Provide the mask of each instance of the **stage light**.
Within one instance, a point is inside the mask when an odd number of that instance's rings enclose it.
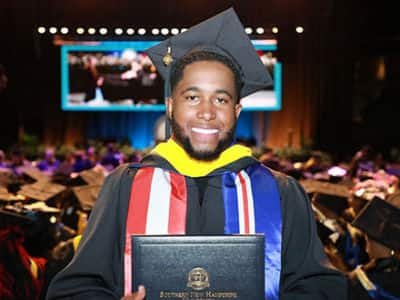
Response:
[[[57,28],[55,27],[50,27],[49,30],[50,33],[53,34],[57,33]]]
[[[161,31],[157,28],[153,28],[152,30],[152,34],[154,35],[158,35],[160,32]]]
[[[272,32],[275,34],[277,34],[279,31],[278,27],[274,26],[273,28],[272,26]]]
[[[146,33],[146,29],[142,28],[139,28],[138,30],[138,34],[141,35],[147,34]]]
[[[102,27],[102,28],[99,29],[99,33],[102,35],[106,35],[108,32],[107,28]]]
[[[49,219],[49,222],[53,224],[55,224],[57,222],[57,218],[55,216],[51,216]]]
[[[264,32],[265,32],[263,27],[260,27],[256,28],[256,33],[259,34],[264,34]]]
[[[115,32],[116,35],[121,35],[123,32],[124,31],[120,28],[115,28],[114,32]]]
[[[79,26],[76,30],[76,33],[81,35],[82,34],[84,33],[84,28],[80,27]]]
[[[134,33],[134,29],[132,28],[128,28],[127,27],[126,32],[128,35],[133,35]]]
[[[172,28],[171,30],[171,34],[175,35],[179,34],[179,29],[177,28]]]
[[[96,33],[96,29],[92,27],[91,27],[89,28],[88,29],[88,34],[92,35]]]
[[[37,28],[38,33],[40,34],[44,34],[46,32],[46,28],[42,26],[41,26]]]
[[[64,34],[68,34],[69,30],[67,27],[62,27],[60,30],[61,33]]]
[[[162,28],[161,30],[161,34],[164,35],[168,35],[169,34],[169,30],[166,28]]]
[[[181,28],[181,33],[187,31],[187,28]]]
[[[253,33],[253,29],[251,27],[247,27],[246,26],[245,31],[247,34],[252,34]]]
[[[300,34],[304,32],[304,28],[301,26],[297,26],[296,28],[296,32]]]

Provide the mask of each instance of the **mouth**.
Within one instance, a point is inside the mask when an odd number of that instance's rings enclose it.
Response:
[[[196,133],[208,135],[216,134],[218,133],[218,129],[208,128],[202,128],[192,127],[192,129],[191,130]]]

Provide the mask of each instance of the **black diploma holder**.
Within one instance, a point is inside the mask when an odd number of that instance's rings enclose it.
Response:
[[[264,299],[264,235],[237,235],[189,236],[181,235],[179,236],[132,236],[132,272],[133,276],[132,289],[137,290],[138,285],[144,285],[146,289],[146,299],[176,299],[187,300],[191,299],[206,300],[224,299],[259,300]]]

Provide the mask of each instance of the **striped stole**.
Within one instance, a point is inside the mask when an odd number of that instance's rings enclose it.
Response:
[[[267,299],[278,299],[281,262],[281,217],[279,193],[276,182],[269,170],[258,164],[254,164],[237,173],[225,171],[222,175],[222,195],[224,203],[225,219],[225,226],[224,230],[226,234],[250,234],[261,233],[265,234],[265,290]],[[138,170],[132,183],[131,192],[126,225],[124,263],[124,291],[126,295],[132,292],[132,262],[131,235],[156,234],[160,235],[185,234],[187,199],[185,176],[159,168],[151,167],[143,167]]]

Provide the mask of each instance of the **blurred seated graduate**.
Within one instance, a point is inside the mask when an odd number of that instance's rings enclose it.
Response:
[[[160,235],[185,234],[190,235],[211,234],[265,234],[265,299],[346,299],[346,279],[337,271],[330,267],[317,234],[315,222],[308,198],[299,184],[292,178],[270,170],[252,156],[251,149],[235,143],[234,129],[241,110],[240,99],[272,84],[271,78],[260,59],[233,9],[229,9],[179,34],[168,39],[146,51],[165,80],[167,93],[166,105],[168,118],[171,123],[172,135],[166,142],[158,144],[139,164],[123,165],[107,176],[76,253],[70,264],[54,278],[49,288],[47,299],[145,299],[145,288],[141,287],[137,292],[131,281],[132,276],[130,238],[134,234]]]
[[[43,276],[45,268],[46,260],[43,258],[34,257],[30,255],[24,246],[25,235],[24,230],[28,226],[32,226],[33,220],[26,216],[0,209],[0,299],[5,300],[13,300],[18,299],[35,300],[39,298],[43,284]]]
[[[49,147],[47,148],[46,148],[44,152],[43,159],[39,161],[37,165],[36,166],[39,170],[43,171],[49,174],[53,174],[55,172],[54,171],[58,169],[60,165],[60,161],[55,157],[54,149]]]
[[[399,254],[400,248],[400,194],[396,194],[385,200],[375,198],[368,203],[354,220],[353,225],[365,233],[367,237],[367,249],[370,259],[368,263],[358,266],[354,271],[349,274],[350,281],[349,288],[349,299],[400,299],[400,258]]]

